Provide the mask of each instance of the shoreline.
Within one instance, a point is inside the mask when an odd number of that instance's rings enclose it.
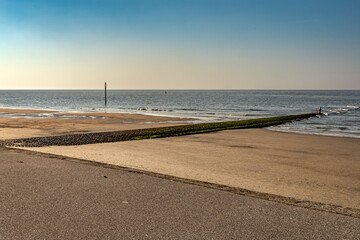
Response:
[[[89,117],[89,119],[81,119],[83,120],[95,120],[90,117],[98,118],[105,117],[112,117],[125,119],[129,120],[121,122],[121,124],[126,124],[119,130],[136,129],[132,124],[138,124],[140,129],[145,128],[142,126],[148,124],[149,128],[156,126],[162,126],[180,125],[192,123],[207,123],[207,121],[201,121],[200,118],[190,118],[178,116],[169,116],[152,113],[143,113],[115,111],[106,112],[96,111],[78,111],[70,112],[72,111],[51,110],[31,108],[4,108],[3,105],[0,109],[0,129],[4,127],[2,120],[7,118],[10,123],[14,118],[14,121],[21,121],[21,119],[30,119],[23,122],[28,125],[31,119],[35,121],[39,119],[47,119],[46,121],[56,120],[60,118],[67,120],[77,120],[76,116],[80,117],[78,118]],[[360,139],[360,136],[346,135],[340,135],[332,133],[322,133],[298,131],[290,131],[278,129],[272,129],[270,126],[265,129],[276,132],[292,133],[297,134],[319,136],[326,136],[340,138]],[[55,117],[13,117],[15,118],[1,116],[2,113],[9,114],[53,114]],[[51,135],[34,133],[35,134],[26,134],[25,137],[30,137],[49,136]],[[62,135],[68,133],[75,133],[78,131],[68,131],[65,133],[57,132],[56,135]],[[90,131],[79,130],[78,133],[91,132],[100,132],[92,130]],[[7,139],[0,135],[0,140]],[[20,128],[18,123],[15,128]],[[113,132],[113,127],[108,130]],[[137,119],[143,119],[142,122]],[[19,139],[23,137],[15,137]],[[159,121],[160,118],[164,121]]]
[[[122,114],[141,115],[155,117],[160,117],[180,119],[184,119],[196,121],[203,117],[184,117],[180,116],[180,113],[171,115],[172,114],[160,114],[163,113],[172,113],[175,111],[169,110],[162,110],[141,108],[137,109],[122,109],[124,110],[113,108],[109,108],[104,106],[103,108],[93,108],[71,109],[54,109],[42,108],[10,107],[0,106],[0,113],[4,112],[13,113],[50,113],[66,115],[77,114],[75,115],[90,114]]]
[[[283,133],[287,133],[303,135],[317,136],[330,137],[338,138],[355,139],[360,139],[360,135],[358,136],[348,136],[342,135],[344,136],[335,135],[325,134],[310,132],[312,133],[300,132],[290,131],[274,129],[268,129],[271,127],[266,127],[268,128],[263,128],[269,131],[271,131]]]

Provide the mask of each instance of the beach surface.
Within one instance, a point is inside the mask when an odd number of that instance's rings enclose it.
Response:
[[[211,133],[167,138],[72,146],[58,146],[23,148],[32,151],[53,154],[147,171],[182,178],[207,182],[245,189],[257,192],[289,197],[301,200],[318,202],[351,208],[360,209],[360,139],[319,136],[277,132],[264,129],[243,129],[241,130],[229,130]],[[184,124],[188,119],[161,117],[133,114],[111,113],[63,113],[48,111],[9,109],[2,109],[0,121],[0,139],[10,139],[78,133],[101,132],[167,126]],[[8,118],[9,114],[21,114],[16,118]],[[50,118],[45,118],[40,114],[50,114]],[[30,115],[30,118],[23,118]]]
[[[55,146],[35,148],[24,148],[29,150],[71,157],[138,169],[184,178],[243,188],[255,191],[283,196],[359,209],[360,205],[360,139],[331,137],[278,132],[262,129],[244,129],[242,130],[230,130],[204,134],[167,138],[73,146]]]
[[[61,113],[54,111],[31,110],[23,109],[0,109],[0,140],[50,136],[81,133],[100,132],[148,128],[164,126],[170,126],[183,124],[190,119],[165,117],[145,115],[120,113],[102,113],[98,112],[90,113]],[[47,115],[51,115],[51,117],[43,117]]]
[[[61,159],[38,156],[22,151],[0,148],[0,239],[165,239],[360,239],[360,219],[321,211],[317,211],[249,197],[199,186],[117,169],[108,168]]]

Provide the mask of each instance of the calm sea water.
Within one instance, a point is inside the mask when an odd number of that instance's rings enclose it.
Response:
[[[19,108],[57,110],[63,112],[119,112],[182,117],[195,119],[191,122],[207,122],[255,118],[315,112],[320,105],[324,114],[317,118],[271,127],[272,130],[324,135],[354,137],[360,138],[360,90],[351,91],[303,90],[174,90],[168,90],[166,95],[163,90],[108,90],[108,105],[104,107],[104,93],[100,90],[18,90],[11,91],[2,90],[0,94],[0,108]],[[51,114],[2,114],[2,117],[41,118],[55,117]]]

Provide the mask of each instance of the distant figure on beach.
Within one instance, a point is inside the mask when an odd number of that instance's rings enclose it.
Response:
[[[318,112],[320,115],[322,111],[321,106],[318,108]]]
[[[166,89],[164,93],[167,94],[167,93]]]

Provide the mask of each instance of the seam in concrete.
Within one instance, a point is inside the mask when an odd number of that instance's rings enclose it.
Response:
[[[142,174],[163,179],[165,179],[182,183],[190,184],[233,193],[239,195],[261,199],[276,202],[293,206],[305,208],[348,216],[356,218],[360,218],[360,209],[338,206],[340,205],[335,205],[299,199],[272,194],[259,192],[237,187],[233,187],[225,185],[202,181],[183,178],[154,172],[111,164],[76,158],[47,153],[43,153],[29,150],[7,147],[0,147],[0,149],[43,157],[52,158],[85,164],[95,166],[101,167],[121,170],[133,173]]]

